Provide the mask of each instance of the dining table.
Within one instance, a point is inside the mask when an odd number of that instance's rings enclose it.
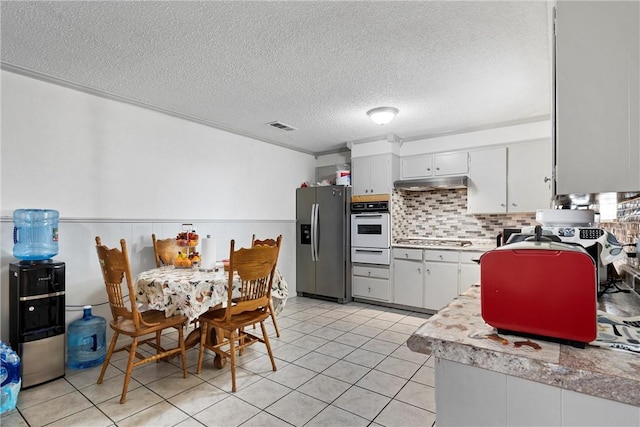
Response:
[[[188,268],[181,268],[170,265],[152,269],[139,273],[135,281],[136,301],[146,308],[164,311],[167,318],[177,313],[187,317],[190,324],[206,311],[227,302],[228,298],[228,292],[229,272],[220,266],[210,270],[200,269],[196,267]],[[285,308],[288,293],[288,285],[277,268],[272,285],[272,303],[276,316]],[[200,331],[198,327],[185,338],[185,344],[189,349],[199,343],[200,337]],[[233,296],[239,296],[240,278],[235,272],[232,282]],[[215,340],[213,336],[207,339]]]

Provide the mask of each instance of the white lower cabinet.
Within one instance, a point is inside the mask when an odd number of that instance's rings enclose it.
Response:
[[[461,294],[475,284],[480,283],[480,266],[477,261],[479,260],[483,252],[468,252],[460,252],[460,266],[458,286],[458,294]]]
[[[458,295],[458,274],[459,256],[458,252],[454,251],[424,250],[424,257],[425,260],[424,267],[425,284],[424,291],[423,307],[427,309],[436,311],[442,309]]]
[[[394,303],[404,305],[418,307],[422,307],[423,295],[423,264],[422,259],[423,251],[420,249],[393,248],[394,268]]]
[[[358,297],[388,302],[391,300],[390,283],[390,273],[389,266],[379,265],[363,265],[354,264],[352,268],[352,293],[353,297]]]

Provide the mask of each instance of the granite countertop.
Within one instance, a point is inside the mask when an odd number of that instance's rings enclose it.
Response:
[[[496,329],[485,323],[480,315],[480,286],[474,285],[431,318],[409,338],[408,345],[411,350],[427,354],[432,354],[436,357],[594,396],[640,406],[640,355],[622,351],[587,345],[584,349],[546,341],[496,333]],[[599,304],[599,309],[605,309],[609,306],[627,306],[623,311],[627,316],[638,314],[639,305],[635,302],[628,304],[628,298],[640,298],[632,292],[604,295]]]
[[[470,240],[472,244],[464,246],[458,245],[447,245],[419,244],[397,243],[393,243],[391,247],[418,249],[441,250],[455,251],[474,252],[485,252],[496,248],[496,242],[493,240],[488,240],[484,239],[482,240]]]

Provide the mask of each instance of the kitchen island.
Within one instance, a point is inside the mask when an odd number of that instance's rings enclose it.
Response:
[[[436,409],[438,425],[640,425],[640,355],[626,352],[587,345],[584,349],[542,340],[499,334],[482,320],[480,306],[480,287],[476,285],[469,289],[432,317],[409,338],[408,345],[411,350],[435,356]],[[604,294],[599,308],[620,316],[638,315],[640,308],[638,294],[632,293]],[[567,315],[571,316],[571,308],[567,306]]]

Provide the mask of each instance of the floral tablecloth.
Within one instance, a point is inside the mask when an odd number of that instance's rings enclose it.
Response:
[[[200,271],[196,269],[182,269],[171,266],[165,266],[140,273],[135,280],[136,300],[140,303],[152,309],[164,310],[167,317],[178,312],[188,317],[189,321],[194,320],[210,308],[226,301],[227,295],[228,273],[221,268],[217,271]],[[279,314],[285,306],[288,293],[288,286],[277,269],[272,286],[272,298],[275,314]],[[234,292],[239,284],[239,278],[237,285],[234,279]]]

